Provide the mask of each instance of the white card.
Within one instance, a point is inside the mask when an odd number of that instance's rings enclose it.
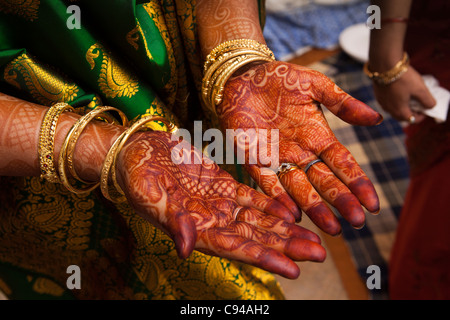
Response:
[[[441,123],[446,121],[450,102],[450,92],[444,88],[439,86],[439,83],[436,78],[430,75],[424,75],[423,79],[426,85],[430,92],[436,100],[436,106],[431,109],[424,109],[422,105],[416,100],[412,100],[410,104],[412,110],[424,113],[430,117],[434,118],[437,122]]]

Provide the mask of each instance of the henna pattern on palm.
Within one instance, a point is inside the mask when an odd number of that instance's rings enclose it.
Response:
[[[342,230],[339,221],[330,208],[328,203],[335,207],[344,218],[353,226],[357,228],[364,226],[365,216],[362,206],[373,213],[379,212],[379,201],[373,185],[350,153],[337,139],[329,127],[321,109],[321,104],[328,108],[333,114],[352,125],[376,125],[382,121],[381,115],[363,103],[348,95],[327,77],[319,72],[301,66],[275,61],[254,66],[231,79],[226,84],[223,102],[216,107],[223,129],[279,129],[279,163],[291,162],[303,169],[311,161],[319,158],[324,161],[313,165],[306,174],[301,170],[292,170],[278,179],[273,171],[264,164],[246,164],[246,168],[252,177],[266,194],[284,204],[292,212],[292,219],[300,220],[302,211],[306,213],[316,225],[326,232],[333,235],[337,234]]]
[[[192,147],[190,164],[172,162],[171,151],[178,142],[172,141],[169,134],[162,132],[146,132],[135,134],[120,153],[118,164],[118,178],[131,206],[144,218],[162,230],[174,240],[176,249],[181,258],[187,257],[194,249],[204,253],[240,261],[253,265],[289,278],[296,278],[299,274],[298,266],[294,261],[309,260],[322,262],[326,254],[318,236],[312,232],[275,216],[283,212],[289,214],[288,210],[275,200],[247,186],[237,182],[226,172],[209,159],[203,157],[202,164],[195,164],[193,157],[200,157],[201,153]]]

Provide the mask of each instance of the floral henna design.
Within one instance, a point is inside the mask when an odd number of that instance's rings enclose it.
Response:
[[[303,170],[310,161],[320,158],[323,162],[311,167],[306,174],[301,170],[291,171],[276,180],[274,172],[262,176],[263,170],[269,170],[268,165],[261,163],[246,166],[248,172],[266,194],[274,198],[283,196],[282,204],[289,208],[294,219],[299,220],[299,213],[292,210],[292,200],[324,231],[331,234],[338,234],[341,229],[339,222],[326,202],[334,206],[351,225],[357,228],[364,226],[364,211],[361,205],[371,212],[377,212],[379,208],[379,199],[371,182],[348,151],[337,139],[329,127],[321,109],[321,105],[325,106],[335,115],[352,125],[376,125],[382,121],[381,115],[363,103],[355,99],[343,91],[327,77],[319,72],[293,64],[275,61],[254,66],[229,80],[226,85],[223,102],[216,107],[223,129],[279,130],[279,163],[295,163]],[[243,148],[238,143],[237,148]]]
[[[176,249],[181,258],[187,257],[194,249],[209,254],[245,262],[289,278],[297,278],[300,272],[295,262],[300,260],[323,261],[326,255],[317,235],[310,231],[279,218],[291,214],[284,206],[275,200],[245,185],[239,183],[209,159],[202,156],[200,152],[191,147],[190,162],[177,164],[172,159],[171,154],[178,142],[171,140],[169,133],[159,132],[143,132],[134,135],[120,153],[117,165],[119,183],[125,192],[131,206],[144,218],[165,232],[174,240]],[[195,164],[193,157],[202,157],[202,164]]]

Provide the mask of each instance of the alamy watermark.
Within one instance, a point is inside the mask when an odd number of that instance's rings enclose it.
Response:
[[[71,290],[76,289],[81,289],[81,271],[79,266],[77,265],[69,265],[65,273],[72,274],[67,278],[66,283],[67,288]]]
[[[367,27],[370,29],[381,29],[381,10],[379,6],[375,5],[371,5],[367,8],[366,13],[370,15],[366,22]]]
[[[366,270],[366,273],[371,275],[367,278],[366,283],[366,285],[369,290],[377,289],[381,289],[381,270],[379,266],[377,265],[369,265]]]
[[[279,129],[258,129],[250,128],[226,129],[224,134],[221,130],[213,128],[207,129],[203,134],[201,121],[194,121],[193,140],[191,133],[186,129],[178,129],[172,136],[172,141],[177,141],[178,143],[172,150],[171,155],[172,161],[176,164],[201,164],[205,156],[206,157],[218,164],[257,164],[275,169],[279,167]],[[203,150],[202,158],[192,153],[192,145],[198,150]],[[204,149],[203,146],[204,142],[208,143]]]

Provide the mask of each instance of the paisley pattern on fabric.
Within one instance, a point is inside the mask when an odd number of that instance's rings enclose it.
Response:
[[[36,101],[44,105],[49,105],[56,102],[64,102],[71,103],[77,96],[79,89],[77,85],[60,76],[56,76],[48,71],[46,67],[41,64],[25,53],[23,53],[8,64],[4,71],[4,77],[5,81],[19,89],[25,87],[26,89]]]
[[[105,50],[100,44],[93,44],[88,50],[86,54],[86,59],[93,70],[96,65],[96,59],[99,58],[100,54],[102,55],[100,75],[98,81],[100,89],[105,96],[109,98],[122,97],[127,97],[129,98],[136,94],[139,89],[139,85],[137,79],[124,70],[110,57],[110,53]]]

